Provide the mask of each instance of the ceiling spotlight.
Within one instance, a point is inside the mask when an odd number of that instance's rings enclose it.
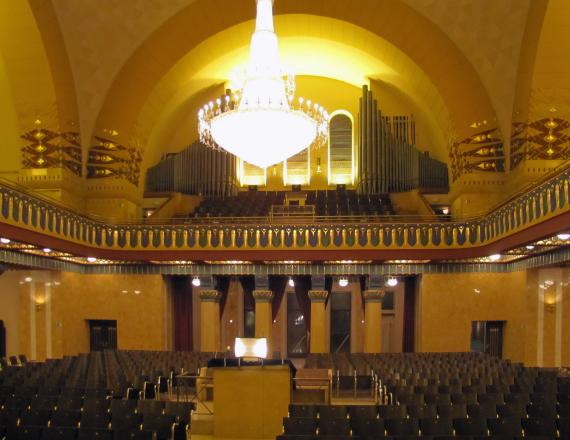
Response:
[[[127,290],[123,290],[122,289],[121,293],[125,294],[129,292]]]
[[[32,277],[28,277],[30,276],[26,277],[25,276],[24,281],[28,283],[32,281]]]
[[[295,285],[295,283],[292,277],[289,277],[288,284],[290,287],[294,287]]]
[[[499,254],[494,254],[487,257],[492,261],[497,261],[501,259],[501,255]]]
[[[449,213],[449,208],[446,207],[442,209],[442,212],[444,215],[448,215]]]
[[[43,248],[43,252],[46,253],[50,253],[52,250],[51,249],[46,247],[47,248]]]
[[[398,284],[398,280],[396,278],[392,277],[386,281],[386,285],[390,287],[394,287]]]
[[[141,292],[141,290],[134,290],[134,294],[137,295],[139,295]]]
[[[97,258],[93,257],[87,257],[87,261],[90,263],[93,263],[97,261]]]
[[[338,283],[340,287],[344,287],[348,286],[349,282],[347,278],[344,277],[339,279]]]
[[[8,244],[12,241],[9,239],[5,238],[1,237],[3,238],[0,238],[0,243],[4,244]]]
[[[533,245],[527,245],[526,248],[528,250],[532,250],[536,247]]]
[[[556,236],[561,240],[565,241],[569,239],[570,239],[570,233],[561,233]]]
[[[192,285],[196,287],[199,287],[201,285],[201,281],[200,281],[199,277],[194,277],[192,281]]]

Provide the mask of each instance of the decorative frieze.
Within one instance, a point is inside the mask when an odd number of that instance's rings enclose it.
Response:
[[[219,302],[221,298],[221,292],[211,289],[213,290],[201,290],[200,293],[200,300],[203,302]]]
[[[324,290],[309,290],[308,292],[308,296],[311,302],[325,302],[327,298],[328,294],[328,291]]]
[[[271,302],[273,298],[273,292],[270,290],[253,290],[253,297],[256,303],[257,302]]]

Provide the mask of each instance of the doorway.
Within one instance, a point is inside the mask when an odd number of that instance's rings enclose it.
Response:
[[[90,335],[90,351],[115,350],[117,349],[117,320],[88,320]]]
[[[471,351],[485,353],[502,359],[503,338],[505,321],[472,321],[471,342]]]
[[[351,294],[344,292],[332,292],[330,300],[331,304],[330,334],[331,348],[331,353],[349,353],[351,345],[350,341],[351,325]]]

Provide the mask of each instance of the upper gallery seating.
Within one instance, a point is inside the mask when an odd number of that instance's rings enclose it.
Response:
[[[339,188],[335,190],[313,190],[301,191],[306,196],[305,205],[313,206],[315,215],[320,216],[365,216],[394,215],[395,213],[388,194],[372,195],[357,194],[355,190],[348,190]],[[273,205],[285,205],[286,191],[243,191],[232,197],[209,197],[204,199],[191,215],[193,217],[269,217]]]

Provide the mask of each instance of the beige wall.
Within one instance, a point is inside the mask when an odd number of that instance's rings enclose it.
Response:
[[[423,275],[420,288],[419,321],[419,351],[468,351],[470,347],[471,321],[506,320],[503,353],[505,358],[524,363],[529,366],[541,366],[550,367],[570,364],[570,327],[564,323],[570,318],[569,291],[570,270],[558,268],[534,270],[510,273],[480,273]]]
[[[169,345],[166,333],[167,297],[165,283],[160,275],[81,275],[76,273],[41,271],[22,271],[6,280],[6,291],[12,291],[17,300],[17,306],[13,305],[14,315],[18,321],[19,336],[16,350],[27,355],[31,359],[39,360],[76,354],[89,351],[89,339],[88,320],[117,320],[118,349],[164,350]],[[26,277],[30,277],[31,281],[20,284]]]
[[[19,325],[18,312],[20,304],[19,283],[22,280],[21,271],[7,271],[0,276],[0,320],[2,320],[6,329],[6,355],[10,356],[19,354]]]

